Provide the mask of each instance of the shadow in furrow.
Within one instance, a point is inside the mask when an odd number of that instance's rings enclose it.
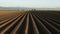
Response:
[[[31,18],[30,14],[29,16],[29,25],[28,30],[28,34],[34,34],[34,30]]]
[[[24,34],[25,33],[24,29],[25,31],[26,24],[27,14],[22,24],[19,28],[17,32],[15,33],[18,34]]]
[[[33,17],[34,19],[38,29],[40,33],[41,34],[48,34],[44,29],[42,25],[36,20],[34,16]]]
[[[44,21],[45,19],[42,18],[41,20],[41,17],[37,17],[39,16],[36,17],[48,28],[48,30],[52,32],[52,34],[60,34],[59,32],[58,32],[54,29],[48,24],[45,22],[48,20]],[[43,20],[42,21],[42,19],[43,19]],[[49,22],[48,21],[48,23],[49,23]]]
[[[54,26],[59,29],[60,29],[60,24],[59,26],[58,22],[56,22],[49,18],[38,15],[40,17],[47,21]]]
[[[6,27],[7,27],[13,22],[21,16],[22,15],[19,16],[15,19],[13,20],[8,24],[3,27],[2,27],[0,31],[4,30]]]
[[[10,34],[11,32],[19,22],[23,17],[23,15],[20,19],[19,17],[21,16],[19,16],[16,20],[19,18],[19,20],[7,31],[6,30],[5,34]],[[14,22],[13,20],[12,24]]]

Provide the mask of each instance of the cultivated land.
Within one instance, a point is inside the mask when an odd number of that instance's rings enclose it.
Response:
[[[45,11],[38,11],[34,10],[30,11],[16,10],[0,10],[0,34],[60,34],[60,11],[47,11],[49,10]]]
[[[13,13],[17,13],[18,11],[19,10],[0,10],[0,15],[9,14]],[[19,12],[23,11],[22,10],[20,11]]]

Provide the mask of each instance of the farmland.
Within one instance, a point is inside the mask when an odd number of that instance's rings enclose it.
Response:
[[[20,11],[16,10],[0,10],[0,34],[60,34],[60,11],[32,11],[34,10],[29,11],[25,11],[21,10],[23,11],[19,10]]]

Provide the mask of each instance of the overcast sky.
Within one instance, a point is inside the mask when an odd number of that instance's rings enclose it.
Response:
[[[41,8],[53,8],[60,7],[60,0],[0,0],[0,6],[5,7],[28,7]]]

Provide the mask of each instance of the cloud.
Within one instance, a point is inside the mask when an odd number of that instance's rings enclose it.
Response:
[[[49,8],[60,7],[60,0],[0,0],[0,6],[7,7],[32,7],[45,8]]]

